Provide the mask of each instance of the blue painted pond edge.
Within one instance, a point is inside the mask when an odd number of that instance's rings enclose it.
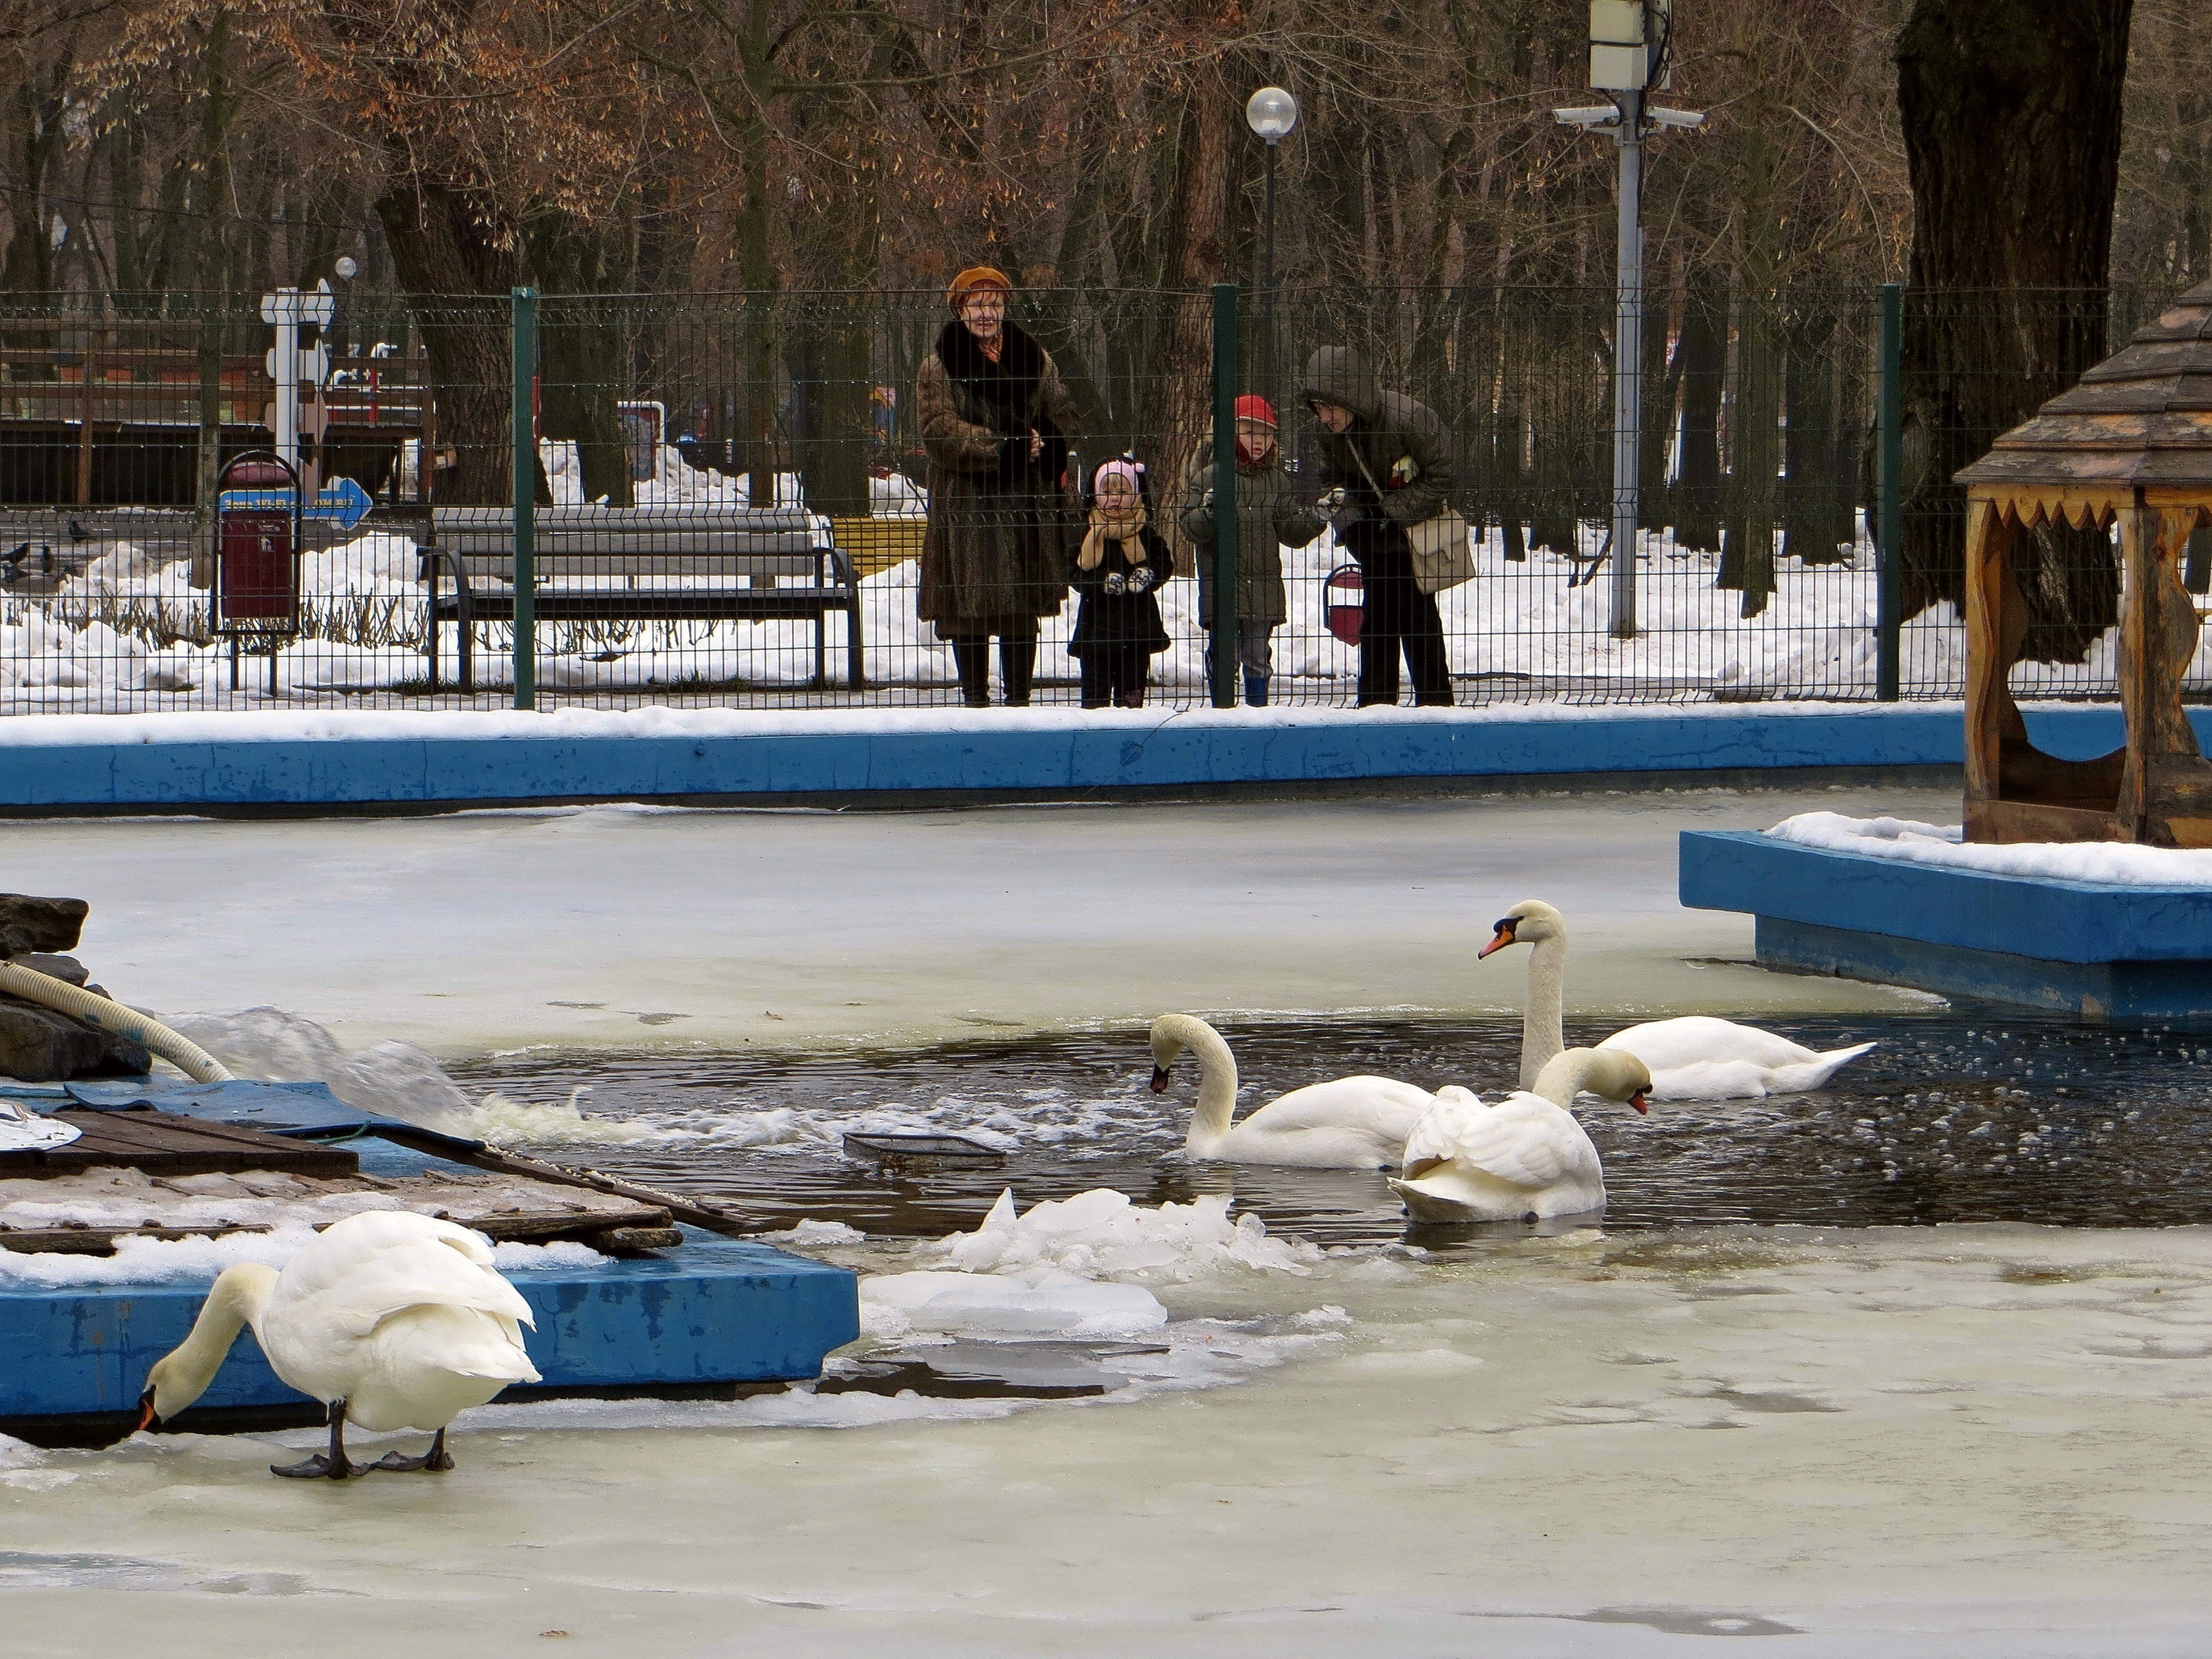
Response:
[[[1686,831],[1680,836],[1677,893],[1685,907],[1748,913],[1755,917],[1756,957],[1761,963],[2116,1020],[2212,1019],[2212,888],[2119,886],[1953,868],[1802,846],[1751,831]]]
[[[1135,792],[1522,779],[1618,774],[1693,782],[1698,775],[1957,767],[1963,753],[1959,705],[1761,703],[1622,707],[1490,705],[1452,710],[1299,708],[1094,711],[1065,709],[755,711],[732,709],[560,710],[545,714],[365,711],[19,716],[0,721],[0,813],[447,810],[464,806],[603,801],[726,805],[1099,797]],[[2101,753],[2121,739],[2117,706],[2069,703],[2029,710],[2038,743],[2068,757]],[[2212,709],[2191,711],[2212,738]]]

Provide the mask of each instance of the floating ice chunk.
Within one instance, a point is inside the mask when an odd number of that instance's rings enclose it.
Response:
[[[807,1218],[802,1219],[793,1228],[779,1232],[758,1235],[764,1240],[804,1247],[815,1247],[859,1243],[866,1238],[866,1233],[842,1222]]]
[[[921,1271],[865,1279],[860,1287],[863,1333],[883,1339],[921,1332],[986,1337],[1105,1340],[1125,1340],[1162,1330],[1169,1321],[1166,1309],[1150,1291],[1138,1285],[1095,1283],[1066,1273],[1044,1272],[1030,1282],[994,1273]]]
[[[1099,1188],[1063,1200],[1041,1202],[1018,1215],[1009,1188],[1002,1194],[975,1232],[950,1236],[926,1251],[962,1273],[1024,1273],[1038,1269],[1056,1270],[1093,1279],[1120,1279],[1143,1283],[1185,1282],[1227,1269],[1243,1268],[1306,1274],[1321,1255],[1314,1246],[1270,1237],[1263,1223],[1249,1214],[1230,1220],[1228,1195],[1200,1195],[1187,1205],[1164,1204],[1153,1210],[1136,1206],[1121,1192]]]

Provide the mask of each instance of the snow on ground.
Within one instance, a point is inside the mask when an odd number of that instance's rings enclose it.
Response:
[[[1857,818],[1831,811],[1793,815],[1765,832],[1778,839],[1826,850],[1996,874],[2038,878],[2106,885],[2171,888],[2212,885],[2212,852],[2112,843],[1988,844],[1963,842],[1960,825],[1943,826],[1890,817]]]
[[[1645,538],[1638,581],[1639,638],[1613,639],[1607,573],[1584,582],[1603,530],[1587,526],[1575,558],[1541,550],[1510,562],[1499,528],[1476,539],[1477,578],[1439,597],[1453,666],[1465,698],[1871,696],[1876,586],[1870,548],[1862,542],[1844,565],[1777,559],[1777,592],[1759,617],[1742,617],[1740,594],[1714,586],[1718,556],[1684,550],[1664,533]],[[208,634],[207,594],[191,587],[188,543],[148,538],[112,542],[52,597],[0,601],[0,713],[266,707],[267,665],[252,660],[232,690],[228,643]],[[422,696],[427,629],[413,539],[378,528],[302,559],[305,635],[279,656],[280,702],[331,702]],[[788,697],[815,675],[814,628],[807,622],[640,623],[545,624],[538,656],[539,686],[548,696],[668,694]],[[1327,534],[1308,548],[1281,550],[1291,614],[1274,639],[1278,695],[1333,702],[1349,700],[1358,654],[1328,632],[1327,577],[1347,560]],[[910,559],[861,580],[863,633],[874,695],[937,696],[956,683],[950,651],[915,614],[918,568]],[[1201,699],[1206,684],[1196,580],[1186,575],[1162,591],[1171,649],[1153,660],[1152,681],[1159,701]],[[1953,696],[1963,680],[1961,618],[1947,604],[1906,625],[1901,678],[1909,696]],[[693,470],[665,449],[659,475],[639,484],[640,507],[743,507],[747,482]],[[2107,632],[2080,667],[2022,665],[2011,678],[2016,696],[2112,691],[2116,632]],[[487,697],[512,683],[507,629],[486,629],[474,668]],[[1072,679],[1078,666],[1063,651],[1075,616],[1073,599],[1044,626],[1040,673]],[[580,504],[572,444],[544,445],[556,501]],[[918,490],[899,480],[880,482],[878,510],[909,516],[926,507]],[[846,674],[843,617],[827,619],[827,672],[834,685]],[[445,629],[441,673],[449,685],[459,668],[455,630]],[[2212,641],[2206,641],[2191,673],[2212,684]],[[797,480],[781,474],[777,500],[797,501]]]

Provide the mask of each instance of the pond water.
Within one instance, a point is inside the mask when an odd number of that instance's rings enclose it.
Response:
[[[810,1218],[841,1220],[874,1236],[935,1236],[974,1226],[1002,1187],[1024,1203],[1110,1186],[1147,1205],[1225,1191],[1275,1229],[1325,1244],[1382,1243],[1407,1237],[1404,1212],[1378,1174],[1194,1163],[1180,1152],[1198,1073],[1186,1059],[1166,1093],[1154,1094],[1141,1030],[974,1042],[902,1053],[579,1054],[533,1049],[454,1067],[463,1085],[554,1103],[583,1085],[586,1112],[652,1126],[653,1138],[591,1151],[593,1165],[653,1184],[720,1198],[777,1227]],[[2212,1127],[2203,1111],[2212,1033],[2088,1027],[2005,1011],[1951,1008],[1920,1015],[1767,1019],[1768,1027],[1820,1049],[1879,1041],[1821,1091],[1756,1100],[1656,1102],[1648,1118],[1587,1097],[1578,1112],[1606,1163],[1608,1231],[1747,1223],[1856,1226],[1993,1220],[2092,1226],[2164,1226],[2212,1220]],[[1458,1081],[1488,1097],[1514,1085],[1519,1022],[1352,1019],[1314,1026],[1224,1024],[1242,1073],[1241,1110],[1307,1081],[1364,1071],[1432,1086]],[[1007,1149],[1002,1167],[921,1165],[896,1172],[842,1152],[842,1133],[865,1129],[971,1133]],[[1570,1026],[1569,1042],[1597,1041],[1610,1026]]]

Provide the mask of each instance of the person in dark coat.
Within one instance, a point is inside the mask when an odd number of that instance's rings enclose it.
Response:
[[[969,707],[988,704],[988,641],[1000,638],[1002,696],[1010,707],[1030,702],[1039,620],[1059,613],[1066,592],[1064,551],[1070,512],[1061,482],[1073,420],[1073,404],[1048,353],[1006,315],[1012,285],[1002,273],[985,266],[960,272],[947,291],[954,313],[917,375],[920,429],[929,458],[927,521],[921,558],[918,613],[953,648],[963,701]]]
[[[1382,389],[1355,349],[1323,346],[1310,360],[1301,395],[1319,423],[1311,467],[1301,467],[1302,479],[1324,493],[1317,504],[1363,573],[1365,612],[1360,639],[1358,705],[1395,704],[1400,690],[1399,656],[1403,652],[1419,706],[1450,705],[1454,692],[1436,599],[1418,584],[1407,528],[1434,517],[1446,507],[1455,480],[1443,427],[1433,412],[1411,397]]]
[[[1148,521],[1140,469],[1134,462],[1118,460],[1101,465],[1094,479],[1095,500],[1086,529],[1072,551],[1073,582],[1080,598],[1075,629],[1066,650],[1081,661],[1081,706],[1142,708],[1150,656],[1168,648],[1170,642],[1162,622],[1157,595],[1173,570],[1171,550]]]
[[[1255,708],[1267,704],[1272,669],[1272,634],[1288,617],[1281,557],[1282,545],[1304,546],[1320,535],[1327,521],[1306,508],[1285,471],[1279,451],[1276,410],[1265,398],[1248,393],[1236,400],[1237,617],[1237,651],[1246,702]],[[1210,461],[1191,471],[1179,522],[1196,550],[1200,624],[1211,635],[1214,628],[1215,501],[1218,487],[1215,467]],[[1209,681],[1213,644],[1208,643]]]

